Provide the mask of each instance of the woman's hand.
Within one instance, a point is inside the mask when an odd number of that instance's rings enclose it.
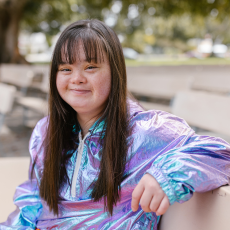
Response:
[[[157,216],[158,215],[162,215],[166,212],[169,207],[170,204],[167,196],[161,188],[159,184],[154,177],[149,174],[145,174],[135,188],[132,194],[132,201],[131,206],[133,211],[137,211],[140,203],[141,206],[144,212],[155,212]]]

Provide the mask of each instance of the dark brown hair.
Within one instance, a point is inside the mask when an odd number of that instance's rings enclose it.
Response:
[[[94,201],[98,201],[104,198],[104,208],[112,215],[113,211],[113,207],[118,202],[121,183],[123,178],[126,162],[127,148],[128,150],[127,139],[131,131],[128,120],[127,95],[127,84],[125,63],[121,45],[117,36],[114,31],[102,22],[98,20],[81,20],[72,24],[65,29],[57,42],[53,55],[50,78],[49,117],[48,129],[44,143],[45,151],[44,168],[40,186],[40,195],[47,203],[51,211],[58,215],[59,190],[63,183],[70,183],[67,173],[66,166],[71,155],[76,150],[75,137],[72,131],[74,124],[79,130],[75,111],[60,97],[56,85],[56,77],[59,65],[66,61],[71,64],[75,62],[78,55],[77,49],[80,41],[83,47],[87,61],[91,62],[92,58],[95,58],[94,62],[103,61],[103,51],[105,52],[109,60],[111,71],[111,90],[109,96],[107,105],[98,123],[104,119],[105,123],[103,132],[105,135],[101,136],[100,143],[102,144],[100,170],[97,180],[92,183],[93,189],[91,194]]]

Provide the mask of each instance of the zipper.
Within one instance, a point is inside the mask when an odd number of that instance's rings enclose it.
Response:
[[[83,139],[82,141],[82,136],[80,131],[79,133],[79,140],[80,140],[77,152],[78,152],[77,154],[77,158],[75,168],[73,177],[71,185],[71,196],[74,197],[76,196],[76,185],[78,174],[80,168],[81,162],[84,146],[84,142],[87,137],[90,133],[90,132],[87,133]]]

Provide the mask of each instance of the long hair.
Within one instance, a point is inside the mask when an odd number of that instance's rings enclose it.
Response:
[[[43,144],[45,148],[44,168],[39,189],[40,195],[47,203],[50,209],[53,213],[58,215],[59,191],[63,183],[70,183],[68,178],[66,166],[71,155],[77,149],[74,141],[75,137],[72,131],[74,125],[78,130],[76,111],[61,98],[56,87],[56,78],[59,65],[66,62],[71,64],[77,62],[79,41],[83,47],[87,62],[90,62],[93,58],[96,63],[104,60],[103,53],[106,53],[109,60],[111,72],[111,89],[106,107],[98,123],[104,119],[105,124],[103,130],[105,135],[101,136],[100,142],[102,145],[100,167],[99,174],[97,180],[92,183],[93,187],[91,196],[95,202],[104,199],[104,207],[112,216],[113,212],[113,207],[119,200],[119,195],[124,174],[128,149],[127,138],[130,134],[129,119],[127,103],[127,84],[125,63],[121,45],[117,36],[114,31],[102,22],[98,20],[81,20],[72,24],[65,29],[59,38],[55,47],[51,66],[50,83],[49,112],[49,119],[46,137]]]

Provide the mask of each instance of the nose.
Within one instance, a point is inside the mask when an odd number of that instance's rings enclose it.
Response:
[[[71,83],[74,84],[82,84],[87,82],[87,79],[81,71],[77,70],[73,71],[71,78]]]

